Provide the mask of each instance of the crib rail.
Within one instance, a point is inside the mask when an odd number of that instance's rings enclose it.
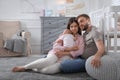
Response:
[[[110,6],[112,7],[108,7],[100,9],[96,11],[92,12],[89,14],[91,18],[91,20],[93,24],[94,25],[98,27],[98,28],[103,34],[104,41],[106,49],[106,52],[111,53],[120,53],[120,41],[119,43],[120,35],[120,26],[118,26],[118,21],[120,10],[120,6]],[[120,25],[120,22],[119,23]]]

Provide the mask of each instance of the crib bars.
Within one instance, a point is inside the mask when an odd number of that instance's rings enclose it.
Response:
[[[103,33],[103,37],[105,46],[105,49],[107,53],[120,53],[120,46],[118,41],[120,37],[120,31],[118,29],[118,19],[120,11],[120,6],[111,6],[109,7],[103,8],[96,11],[92,12],[89,14],[91,18],[91,22],[92,20],[93,25],[97,26],[101,33]]]

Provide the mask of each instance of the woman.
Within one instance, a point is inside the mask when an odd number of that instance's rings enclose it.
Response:
[[[78,25],[77,21],[75,17],[71,17],[73,18],[70,18],[69,23],[68,21],[67,29],[71,31],[73,36],[76,37],[75,44],[75,46],[71,47],[65,47],[64,49],[64,46],[60,46],[63,47],[63,50],[60,50],[56,51],[53,49],[49,52],[46,58],[39,59],[28,64],[27,65],[14,67],[12,70],[14,72],[19,72],[24,71],[28,69],[32,69],[32,70],[47,74],[51,74],[60,72],[60,62],[62,61],[58,61],[65,56],[68,56],[72,58],[73,59],[79,56],[83,53],[84,49],[84,44],[82,36],[80,36],[81,32],[80,33],[80,29]],[[63,33],[62,35],[64,35]]]

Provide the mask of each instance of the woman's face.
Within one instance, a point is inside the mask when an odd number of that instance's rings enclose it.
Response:
[[[77,34],[78,32],[78,24],[75,22],[74,22],[70,25],[70,29],[73,34]]]

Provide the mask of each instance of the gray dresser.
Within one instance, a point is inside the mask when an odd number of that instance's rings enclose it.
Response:
[[[63,31],[63,30],[67,28],[67,24],[69,19],[69,17],[40,17],[41,21],[41,54],[49,53],[48,52],[51,48],[52,50],[53,44],[53,43]]]

